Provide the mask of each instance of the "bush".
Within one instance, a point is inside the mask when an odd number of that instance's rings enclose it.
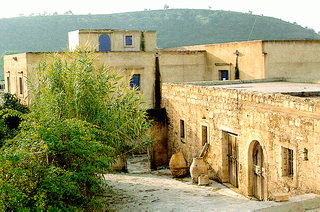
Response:
[[[2,103],[0,106],[0,147],[1,147],[6,139],[10,139],[14,137],[14,136],[18,134],[19,130],[18,128],[22,120],[23,116],[24,113],[28,113],[29,111],[28,107],[20,103],[20,100],[13,95],[9,93],[5,93],[2,98]]]
[[[126,154],[131,149],[146,143],[144,139],[145,133],[151,124],[147,121],[141,97],[133,90],[128,87],[128,82],[126,82],[114,72],[104,67],[95,67],[93,53],[81,50],[63,55],[52,55],[40,64],[39,69],[34,76],[30,76],[33,81],[30,85],[31,89],[31,112],[23,116],[19,134],[11,140],[7,140],[1,150],[0,157],[0,210],[61,210],[97,210],[102,206],[99,198],[105,191],[105,182],[101,180],[101,175],[107,172],[110,163],[121,154]]]
[[[98,206],[97,195],[102,195],[104,191],[103,185],[96,173],[105,173],[108,167],[110,160],[110,147],[97,140],[96,136],[98,129],[92,125],[82,121],[73,119],[61,121],[57,120],[40,124],[35,122],[24,123],[25,125],[20,134],[4,146],[5,151],[1,154],[0,177],[4,182],[0,186],[1,193],[8,194],[3,197],[4,205],[6,210],[17,209],[26,207],[31,208],[35,207],[46,210],[51,207],[60,208],[74,208],[78,207],[87,208],[95,208]],[[12,198],[15,196],[20,198]]]
[[[1,106],[0,105],[0,110],[5,109],[10,109],[18,111],[22,113],[27,113],[29,110],[27,106],[20,103],[20,101],[15,95],[8,93],[4,93],[2,99],[3,97],[3,102]]]

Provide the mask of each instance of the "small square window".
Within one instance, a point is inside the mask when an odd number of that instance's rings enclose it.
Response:
[[[228,70],[219,70],[220,80],[229,80],[229,74]]]
[[[131,35],[126,35],[125,38],[125,45],[126,47],[130,47],[133,46],[133,36]]]
[[[135,88],[136,90],[140,90],[140,86],[141,78],[140,74],[133,74],[130,81],[130,86],[131,88]]]
[[[281,148],[282,166],[282,176],[290,176],[292,177],[294,173],[293,162],[293,150],[288,148],[283,147]]]

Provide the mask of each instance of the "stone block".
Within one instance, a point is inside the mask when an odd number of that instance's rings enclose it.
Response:
[[[206,175],[203,174],[199,176],[198,179],[198,185],[208,185],[209,183],[209,177],[210,176]]]
[[[274,194],[273,195],[273,200],[276,202],[281,202],[288,201],[289,199],[289,194],[287,193],[276,193]]]

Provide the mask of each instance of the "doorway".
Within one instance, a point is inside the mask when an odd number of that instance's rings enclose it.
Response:
[[[254,141],[253,146],[251,157],[252,160],[251,173],[252,184],[251,189],[252,196],[253,196],[259,200],[264,200],[264,192],[265,187],[264,182],[265,177],[264,156],[262,147],[258,141]]]
[[[234,186],[237,187],[238,187],[238,160],[239,156],[237,139],[236,135],[228,133],[228,155],[227,153],[228,161],[229,183]]]

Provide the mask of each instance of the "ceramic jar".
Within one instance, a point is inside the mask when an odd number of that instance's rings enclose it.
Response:
[[[112,164],[111,162],[111,169],[114,171],[118,171],[127,172],[127,158],[125,156],[122,156],[117,158],[116,157],[115,162],[114,160]]]
[[[169,163],[169,167],[171,172],[174,177],[183,177],[187,175],[188,169],[186,161],[182,153],[180,152],[173,154],[171,158]]]
[[[198,183],[198,177],[201,175],[208,175],[208,166],[204,160],[203,157],[195,157],[197,158],[193,158],[193,161],[190,167],[190,173],[192,180],[194,183]]]

